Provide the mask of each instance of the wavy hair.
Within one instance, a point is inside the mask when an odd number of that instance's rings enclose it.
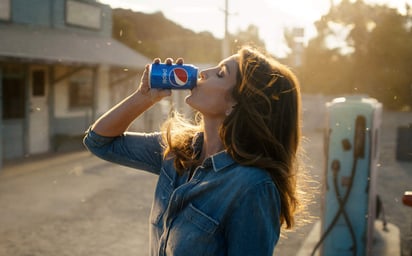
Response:
[[[225,120],[220,131],[221,138],[229,154],[240,164],[254,166],[264,169],[269,172],[280,193],[281,205],[281,223],[286,224],[286,228],[291,228],[294,223],[294,213],[298,205],[296,192],[297,154],[300,138],[300,87],[297,79],[290,69],[268,56],[252,48],[246,47],[239,50],[239,64],[238,81],[232,92],[232,96],[237,103],[230,115]]]
[[[280,220],[289,230],[294,224],[294,213],[297,208],[298,202],[296,192],[297,152],[300,139],[300,90],[298,81],[294,74],[286,67],[269,56],[249,47],[244,47],[239,50],[237,81],[232,91],[232,97],[237,103],[230,114],[224,121],[220,129],[220,137],[227,151],[238,164],[258,167],[267,171],[276,185],[280,195],[281,203],[281,213]],[[177,114],[163,124],[165,149],[164,153],[165,157],[174,157],[174,163],[176,170],[180,173],[199,164],[192,147],[192,140],[196,133],[202,130],[202,122],[188,123]]]

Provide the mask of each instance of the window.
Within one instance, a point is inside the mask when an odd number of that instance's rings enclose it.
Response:
[[[83,72],[78,75],[71,78],[69,82],[69,108],[76,108],[91,107],[93,102],[92,76],[91,72]]]
[[[25,86],[24,79],[20,77],[3,77],[2,86],[3,103],[2,107],[3,111],[3,120],[14,119],[21,119],[25,117]]]
[[[11,17],[10,11],[11,13],[10,4],[10,0],[0,0],[0,20],[10,20],[10,15]]]
[[[79,26],[87,28],[96,29],[101,29],[101,11],[100,7],[90,4],[82,2],[71,0],[66,0],[66,23],[72,25]]]
[[[45,72],[42,70],[37,70],[32,72],[32,92],[32,96],[39,97],[45,96]]]

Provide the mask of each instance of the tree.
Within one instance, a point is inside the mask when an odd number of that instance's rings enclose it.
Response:
[[[406,27],[406,17],[398,14],[393,10],[382,10],[383,13],[380,15],[380,19],[375,28],[370,34],[369,50],[365,56],[365,63],[374,73],[368,76],[368,90],[372,96],[379,98],[390,108],[396,108],[408,105],[412,106],[412,100],[411,96],[412,90],[412,74],[410,73],[412,64],[412,34]]]
[[[157,57],[164,58],[171,57],[173,58],[184,57],[187,62],[216,62],[220,60],[221,52],[221,40],[217,39],[209,32],[204,32],[196,33],[179,25],[172,21],[165,18],[163,14],[159,12],[152,14],[148,14],[121,9],[113,9],[113,26],[112,31],[113,37],[149,58],[153,58]],[[145,25],[150,23],[150,26]]]
[[[349,0],[342,0],[339,5],[332,7],[327,14],[315,23],[319,35],[309,42],[304,54],[304,63],[300,71],[303,92],[320,92],[328,94],[363,93],[379,99],[388,108],[400,108],[406,105],[412,106],[412,97],[411,93],[412,77],[409,72],[412,62],[412,40],[410,7],[407,14],[400,14],[397,10],[381,5],[369,5],[360,0],[353,2]]]
[[[204,32],[196,33],[179,25],[172,21],[165,18],[161,12],[150,14],[141,13],[123,9],[113,9],[113,26],[112,31],[113,37],[149,58],[159,57],[162,58],[171,57],[173,58],[184,57],[186,62],[216,63],[220,61],[222,48],[222,40],[216,38],[209,32]],[[264,42],[259,38],[258,27],[251,25],[244,31],[238,31],[237,34],[229,36],[232,48],[232,52],[236,52],[238,46],[245,44],[252,44],[265,50]],[[145,25],[150,23],[150,26]]]

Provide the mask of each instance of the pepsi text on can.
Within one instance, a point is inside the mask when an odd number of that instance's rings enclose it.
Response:
[[[198,68],[192,65],[188,64],[180,65],[182,64],[171,64],[154,63],[150,65],[149,74],[149,84],[150,88],[165,89],[191,89],[195,87],[197,82],[198,76]]]

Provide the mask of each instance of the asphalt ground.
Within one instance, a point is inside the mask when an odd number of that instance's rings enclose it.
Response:
[[[82,150],[30,157],[6,162],[0,173],[0,256],[47,256],[66,255],[75,256],[112,255],[133,256],[148,255],[149,248],[149,225],[148,220],[156,179],[154,175],[105,162]],[[412,122],[412,113],[388,113],[384,112],[380,145],[380,160],[378,168],[377,192],[382,198],[387,221],[399,227],[404,249],[403,255],[408,256],[409,245],[412,245],[412,208],[403,206],[401,200],[404,191],[412,189],[412,162],[400,162],[395,159],[396,139],[396,128],[406,122]],[[311,196],[312,200],[308,213],[297,217],[299,223],[304,225],[284,234],[275,251],[275,255],[296,255],[304,240],[320,216],[320,191]],[[304,165],[313,181],[311,185],[319,190],[324,171],[323,162],[323,133],[319,130],[311,130],[304,133],[303,147],[305,152]]]

